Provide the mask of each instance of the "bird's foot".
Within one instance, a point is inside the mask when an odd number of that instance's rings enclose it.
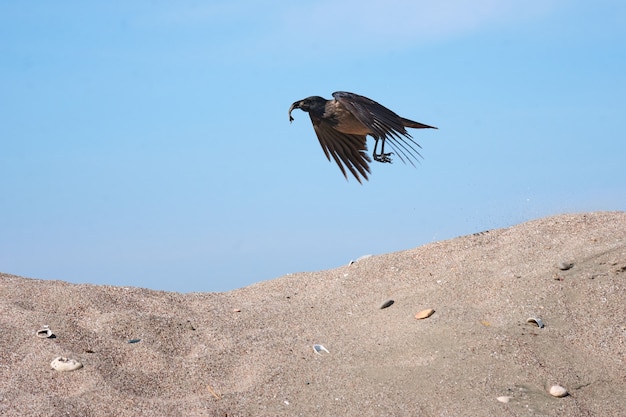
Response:
[[[382,154],[373,154],[373,156],[374,160],[379,162],[386,163],[390,163],[393,161],[392,160],[389,156],[393,154],[394,153],[386,153]]]

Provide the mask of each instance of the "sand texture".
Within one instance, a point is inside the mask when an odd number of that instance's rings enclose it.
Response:
[[[184,294],[128,287],[81,285],[0,274],[0,415],[7,416],[424,416],[621,416],[626,408],[626,212],[601,212],[551,217],[431,244],[405,251],[369,257],[333,270],[292,274],[229,292]],[[69,373],[52,369],[51,362],[59,356],[79,360],[84,367]],[[547,393],[555,383],[566,388],[569,394],[561,399]],[[39,338],[35,332],[47,324],[55,337]],[[432,307],[435,313],[418,321],[414,314]],[[541,329],[526,319],[538,318],[546,325]],[[313,344],[321,344],[327,351],[314,352]],[[386,308],[379,308],[390,299],[395,302]]]

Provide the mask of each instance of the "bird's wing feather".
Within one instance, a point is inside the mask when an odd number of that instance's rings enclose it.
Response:
[[[347,109],[362,123],[372,130],[372,136],[382,138],[396,134],[407,135],[406,130],[402,122],[402,118],[389,109],[374,101],[366,97],[352,93],[344,92],[334,92],[333,97]]]
[[[405,129],[404,121],[416,123],[401,117],[394,112],[378,103],[366,97],[352,93],[339,91],[332,94],[335,100],[341,104],[357,118],[362,123],[370,129],[372,136],[376,139],[385,139],[404,163],[406,158],[413,166],[414,164],[412,160],[417,160],[421,155],[415,147],[422,148],[419,144],[413,140],[411,136]],[[431,126],[423,125],[426,128]]]
[[[328,160],[333,159],[339,167],[345,177],[347,178],[346,167],[361,184],[361,177],[367,180],[370,172],[369,165],[370,159],[367,154],[366,137],[364,136],[346,134],[336,131],[331,124],[323,120],[314,120],[312,118],[314,129],[323,150]]]

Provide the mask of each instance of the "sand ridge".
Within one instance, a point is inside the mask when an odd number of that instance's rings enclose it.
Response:
[[[530,416],[618,416],[626,407],[626,212],[604,212],[561,215],[369,258],[328,271],[295,273],[225,293],[177,293],[129,287],[80,285],[0,274],[0,415],[15,416],[313,416]],[[73,372],[57,372],[49,364],[58,356],[77,359],[85,366]],[[547,391],[553,383],[565,386],[571,395],[554,399]],[[42,340],[35,333],[46,323],[57,337]],[[414,313],[432,307],[436,312],[425,320],[415,320]],[[541,329],[525,320],[538,316],[546,325]],[[322,344],[330,353],[313,351],[313,344]],[[558,269],[561,262],[574,264],[569,270]],[[379,309],[386,300],[395,300],[389,308]],[[496,400],[508,396],[508,404]]]

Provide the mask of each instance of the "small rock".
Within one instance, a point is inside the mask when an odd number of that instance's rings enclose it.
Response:
[[[565,262],[561,262],[557,265],[558,269],[565,271],[566,270],[572,269],[571,268],[573,267],[573,263]]]
[[[421,311],[415,314],[415,319],[419,319],[418,320],[427,318],[434,314],[435,310],[431,308],[429,308]]]
[[[394,304],[394,300],[389,300],[387,301],[381,305],[380,309],[384,309],[389,307]]]
[[[559,385],[554,385],[550,388],[549,392],[552,396],[557,397],[564,397],[568,395],[568,391],[563,387]]]
[[[509,403],[512,397],[508,396],[499,396],[501,397],[497,397],[497,401],[501,402],[502,403]]]

